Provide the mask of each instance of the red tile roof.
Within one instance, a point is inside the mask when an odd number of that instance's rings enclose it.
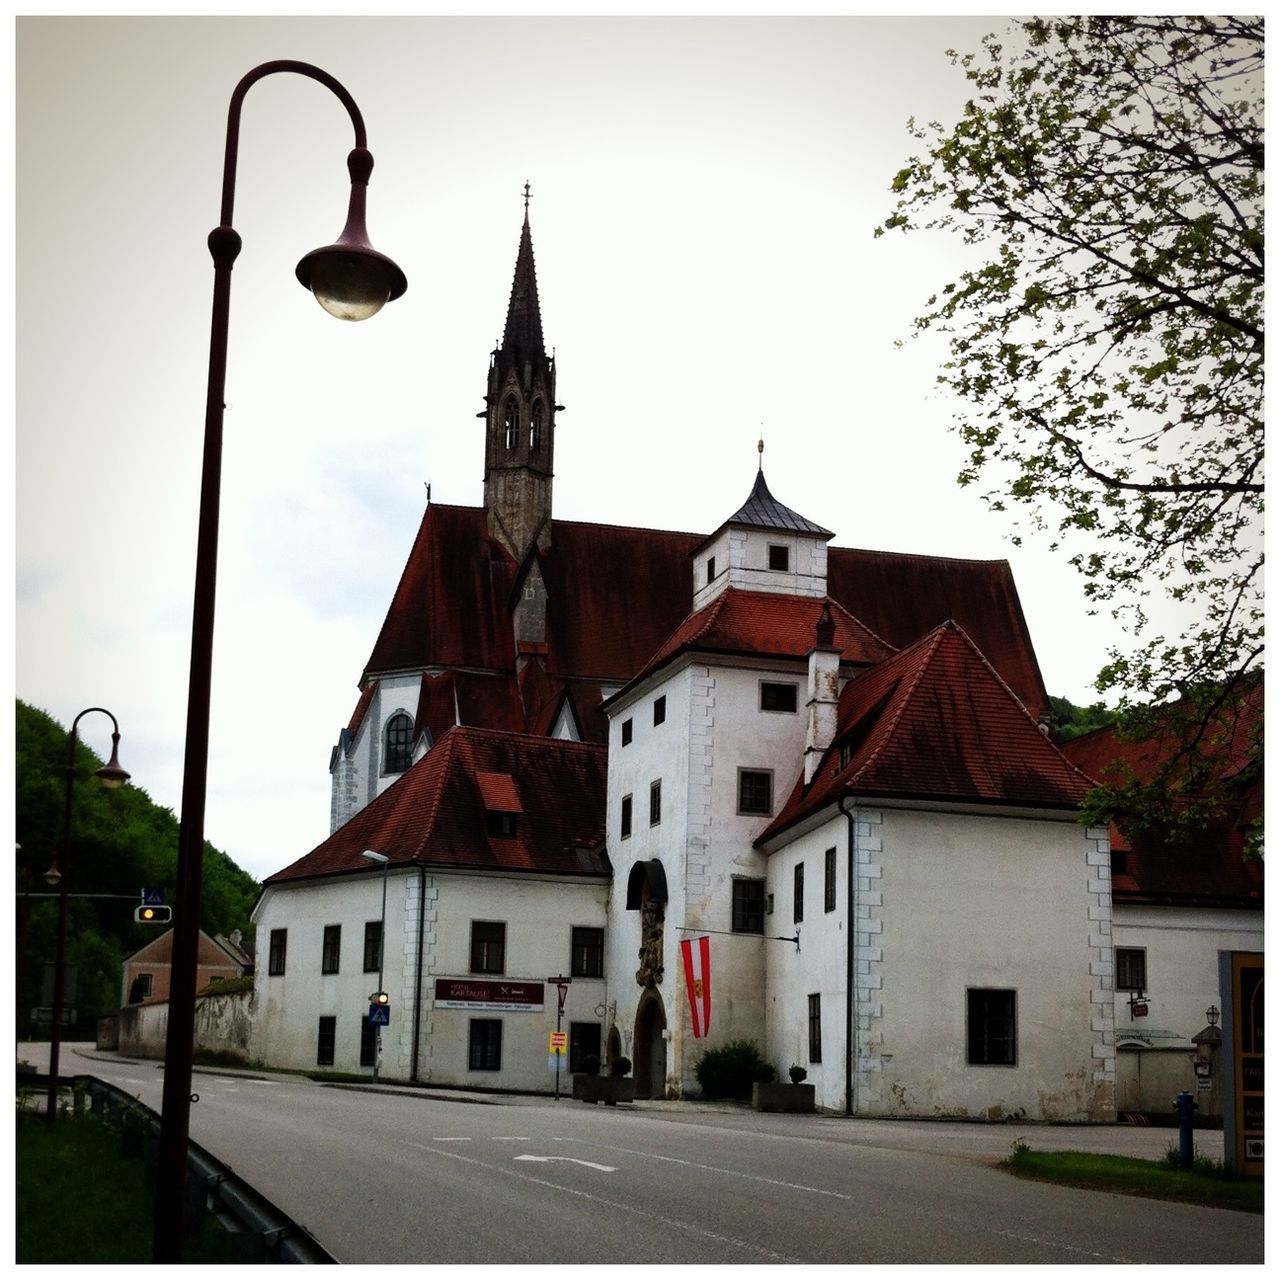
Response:
[[[501,868],[560,874],[605,876],[609,868],[601,853],[605,827],[606,750],[602,746],[456,726],[444,735],[427,755],[315,849],[265,881],[265,885],[368,870],[370,865],[360,854],[371,849],[388,855],[393,865],[416,864],[470,868]],[[505,838],[489,834],[480,776],[506,774],[519,806],[515,837]]]
[[[1068,810],[1076,809],[1092,782],[1063,756],[964,631],[950,621],[886,661],[852,679],[841,692],[836,737],[807,789],[801,776],[781,812],[760,837],[760,843],[846,794]]]

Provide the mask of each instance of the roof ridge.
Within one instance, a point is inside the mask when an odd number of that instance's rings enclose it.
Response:
[[[616,524],[605,521],[575,520],[553,517],[550,523],[553,527],[559,525],[576,525],[582,527],[589,527],[679,536],[696,538],[706,536],[698,531],[667,529],[650,526]],[[554,549],[554,539],[552,545]]]
[[[546,735],[485,727],[476,725],[454,724],[441,737],[439,742],[443,743],[456,733],[466,736],[476,736],[506,740],[511,739],[527,740],[560,748],[586,749],[592,752],[608,751],[605,744],[567,739],[553,738]]]

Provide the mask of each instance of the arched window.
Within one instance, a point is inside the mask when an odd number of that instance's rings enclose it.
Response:
[[[534,403],[531,414],[530,439],[530,452],[537,453],[541,449],[544,419],[544,405],[540,399]]]
[[[412,762],[412,721],[406,713],[400,712],[390,718],[385,728],[384,761],[384,773],[397,773],[406,771]]]
[[[504,413],[506,444],[506,448],[509,452],[517,447],[519,430],[519,410],[515,399],[507,399]]]

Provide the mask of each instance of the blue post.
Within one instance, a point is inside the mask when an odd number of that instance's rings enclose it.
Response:
[[[1174,1106],[1178,1116],[1179,1128],[1179,1166],[1184,1170],[1189,1170],[1193,1163],[1192,1117],[1197,1104],[1191,1092],[1182,1091],[1177,1095]]]

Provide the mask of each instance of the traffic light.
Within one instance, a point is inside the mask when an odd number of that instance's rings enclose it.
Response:
[[[371,1005],[380,1006],[384,1006],[389,1005],[389,995],[384,990],[371,994],[370,999]]]
[[[134,917],[135,921],[144,924],[169,924],[172,920],[172,907],[163,905],[145,905],[135,908]]]

